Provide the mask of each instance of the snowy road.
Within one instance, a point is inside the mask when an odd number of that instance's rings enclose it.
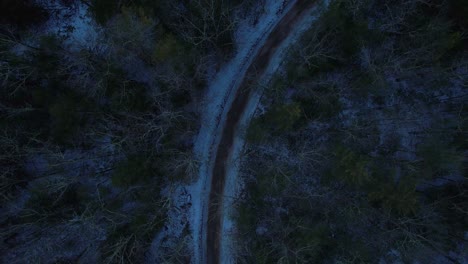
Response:
[[[240,125],[248,122],[254,110],[260,96],[251,91],[255,83],[266,80],[278,68],[286,49],[304,28],[310,27],[312,10],[315,1],[307,0],[296,0],[287,6],[281,1],[268,1],[266,12],[260,19],[257,27],[238,31],[238,52],[231,62],[226,65],[217,75],[214,81],[210,84],[206,97],[205,111],[202,120],[203,124],[200,130],[195,146],[195,151],[201,161],[198,182],[190,188],[193,203],[191,210],[191,229],[194,241],[194,263],[228,263],[233,262],[228,244],[228,230],[223,223],[229,220],[224,208],[229,208],[229,200],[222,197],[230,197],[235,188],[236,159],[242,149],[243,141],[237,136]]]

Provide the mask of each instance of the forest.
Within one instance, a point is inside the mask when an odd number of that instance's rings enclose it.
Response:
[[[370,1],[331,1],[329,8],[290,51],[286,65],[263,91],[262,106],[245,132],[248,142],[242,172],[246,187],[237,209],[239,263],[467,263],[468,196],[467,173],[467,124],[468,46],[467,33],[468,1]]]
[[[182,1],[124,1],[102,0],[78,1],[68,0],[46,1],[28,1],[2,0],[0,6],[0,80],[1,84],[0,103],[0,186],[1,190],[0,249],[3,261],[13,263],[98,263],[141,263],[155,236],[164,224],[166,213],[172,202],[166,197],[159,195],[161,188],[177,181],[190,181],[196,166],[192,151],[193,138],[199,127],[197,103],[206,84],[207,72],[227,59],[233,50],[231,37],[234,23],[230,17],[233,8],[246,8],[250,3],[197,0],[185,6]],[[82,43],[71,39],[86,21],[79,24],[67,23],[68,19],[83,8],[97,33],[91,39],[83,39],[84,32],[79,32]],[[52,20],[59,21],[59,30],[53,28]],[[172,258],[170,251],[164,258]]]
[[[184,215],[194,201],[178,204],[177,189],[187,189],[198,180],[201,161],[194,147],[204,122],[206,95],[212,81],[240,51],[238,30],[243,25],[261,25],[262,15],[275,0],[0,0],[0,263],[195,263],[192,232],[194,220]],[[250,124],[241,130],[245,139],[239,171],[241,191],[236,198],[232,214],[235,263],[468,263],[468,0],[330,0],[322,13],[287,51],[287,56],[266,86],[252,81],[253,89],[262,95]],[[174,214],[183,218],[180,230],[170,234]],[[285,9],[296,1],[278,0]]]

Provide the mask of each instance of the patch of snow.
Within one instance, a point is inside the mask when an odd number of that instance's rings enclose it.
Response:
[[[119,63],[126,73],[128,78],[132,80],[136,81],[140,83],[144,83],[148,85],[148,87],[157,87],[156,81],[155,70],[147,66],[141,59],[134,55],[129,55],[131,56],[124,57],[119,60]]]
[[[181,184],[175,184],[162,189],[161,195],[170,201],[169,207],[167,215],[169,221],[166,221],[165,225],[162,231],[158,233],[154,240],[153,239],[147,260],[147,263],[163,263],[165,253],[176,248],[179,242],[183,237],[183,233],[188,224],[187,214],[187,210],[191,205],[192,200],[190,195],[187,191],[186,187]]]
[[[257,235],[263,235],[267,233],[268,231],[269,230],[265,227],[263,226],[259,226],[255,229],[257,230],[255,231]]]
[[[88,49],[94,47],[96,44],[100,30],[99,27],[92,18],[88,11],[88,7],[81,1],[76,1],[68,6],[64,5],[62,1],[54,0],[50,1],[38,0],[37,3],[49,10],[53,10],[49,19],[41,29],[46,33],[55,34],[64,39],[65,44],[69,46],[71,50]]]

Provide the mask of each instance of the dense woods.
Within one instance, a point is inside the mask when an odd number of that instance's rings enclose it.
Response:
[[[468,45],[467,33],[468,1],[364,1],[332,1],[329,8],[302,38],[290,52],[287,64],[263,91],[262,108],[245,133],[249,142],[242,172],[246,186],[237,210],[239,263],[415,263],[465,263],[468,220],[467,147],[467,117]]]
[[[146,257],[151,242],[162,227],[172,201],[159,195],[161,189],[175,182],[192,181],[197,164],[192,152],[192,141],[199,128],[197,106],[206,83],[207,71],[220,65],[233,51],[232,33],[234,28],[233,8],[246,8],[248,4],[241,1],[110,1],[106,0],[60,1],[8,1],[1,1],[0,56],[0,148],[1,188],[0,251],[4,261],[14,260],[18,263],[67,263],[79,260],[83,263],[141,263]],[[80,45],[71,38],[82,24],[67,24],[67,19],[80,10],[86,10],[84,14],[97,32],[93,38]],[[49,28],[51,21],[57,21],[66,29],[58,33]],[[188,251],[177,258],[186,259]]]

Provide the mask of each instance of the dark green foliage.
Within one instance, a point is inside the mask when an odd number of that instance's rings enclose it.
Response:
[[[59,40],[53,36],[46,36],[41,38],[40,50],[30,50],[31,62],[24,58],[17,61],[26,72],[20,74],[29,74],[30,78],[24,81],[24,86],[20,88],[13,86],[5,86],[5,91],[1,97],[2,102],[9,107],[11,112],[7,117],[8,122],[4,124],[10,128],[20,129],[23,133],[20,135],[29,136],[34,135],[42,140],[53,139],[56,143],[63,144],[69,143],[76,134],[76,129],[85,125],[88,116],[85,112],[92,111],[93,106],[93,102],[82,95],[78,94],[64,84],[65,75],[60,71],[60,59],[56,51],[61,49]],[[18,82],[23,82],[20,80],[14,80],[15,76],[12,76],[13,79],[11,83]],[[26,68],[23,66],[29,64]]]
[[[277,172],[273,171],[268,171],[264,173],[261,173],[256,176],[257,184],[259,186],[258,193],[259,197],[273,196],[277,196],[281,194],[287,187],[290,180],[291,174],[286,171],[281,171]]]
[[[292,242],[295,248],[300,249],[305,245],[308,247],[303,250],[301,250],[296,259],[302,262],[316,262],[322,260],[324,257],[329,255],[333,249],[334,244],[329,228],[326,223],[323,222],[319,223],[315,223],[315,225],[310,225],[306,227],[302,227],[297,229],[297,231],[291,234]],[[300,227],[302,223],[298,223]]]
[[[369,22],[364,13],[365,10],[360,10],[357,14],[351,12],[351,3],[344,1],[337,1],[332,3],[327,12],[324,14],[323,25],[324,34],[328,31],[333,31],[334,33],[336,43],[338,48],[337,52],[341,52],[342,58],[346,59],[350,58],[356,54],[364,44],[373,43],[371,44],[377,43],[382,40],[381,33],[368,27]]]
[[[466,52],[467,40],[461,36],[466,32],[466,18],[463,23],[460,19],[460,15],[468,15],[466,5],[462,7],[466,2],[465,0],[443,1],[436,0],[428,2],[430,4],[419,4],[416,11],[421,15],[416,15],[408,16],[404,22],[412,27],[402,28],[401,37],[397,39],[398,43],[399,52],[404,52],[410,50],[414,59],[411,63],[418,66],[427,65],[438,63],[446,64],[457,57],[464,49]]]
[[[159,40],[156,46],[153,56],[156,61],[160,61],[161,62],[172,58],[177,56],[184,47],[182,46],[180,42],[174,35],[170,33],[165,33]]]
[[[15,198],[20,194],[18,191],[25,187],[30,177],[23,169],[21,163],[17,160],[12,157],[2,157],[0,160],[0,168],[3,172],[2,176],[0,179],[0,187],[2,190],[2,194],[0,198],[0,202],[3,204]],[[14,149],[5,149],[6,152],[14,153]]]
[[[352,186],[358,187],[362,187],[367,184],[368,184],[371,179],[371,175],[369,171],[369,159],[362,155],[342,146],[337,146],[334,152],[335,159],[334,157],[333,165],[329,173],[330,177],[332,177],[338,180],[343,181]]]
[[[152,221],[151,217],[152,213],[139,210],[136,213],[130,217],[130,221],[127,223],[117,227],[111,231],[107,242],[114,241],[112,242],[118,241],[121,239],[126,239],[130,237],[134,236],[134,239],[138,238],[148,240],[152,238],[152,235],[163,226],[163,218],[155,225],[147,225]]]
[[[372,47],[383,43],[385,36],[378,30],[369,28],[370,21],[366,9],[356,9],[353,4],[347,1],[334,1],[330,6],[316,25],[302,35],[301,39],[301,43],[291,55],[296,59],[292,59],[288,65],[287,70],[288,80],[300,81],[309,79],[313,76],[342,68],[354,63],[363,47]],[[304,55],[309,56],[309,59],[304,59]]]
[[[46,10],[31,0],[2,0],[0,3],[0,24],[4,25],[9,24],[23,29],[34,25],[38,26],[48,18],[48,14]],[[1,28],[0,33],[3,33]]]
[[[450,29],[450,22],[439,19],[437,20],[428,21],[421,25],[420,31],[415,35],[411,37],[402,39],[401,45],[404,45],[403,49],[407,49],[406,45],[408,45],[415,50],[424,49],[425,55],[432,59],[426,62],[429,63],[436,62],[447,59],[447,55],[453,54],[462,47],[461,36],[461,32],[452,32]],[[429,45],[427,42],[427,37],[431,37],[433,40]]]
[[[468,120],[465,108],[464,107],[464,111],[460,114],[466,117],[464,118],[457,123],[458,127],[454,134],[453,141],[451,145],[459,151],[464,151],[468,150],[468,137],[465,136],[468,132]]]
[[[340,46],[339,45],[340,49],[345,57],[349,57],[353,55],[357,52],[360,47],[362,43],[360,38],[363,34],[367,28],[367,24],[362,21],[356,21],[347,10],[345,1],[337,1],[332,4],[329,9],[327,13],[324,15],[325,19],[325,30],[332,30],[336,32],[337,42]]]
[[[92,106],[88,103],[79,95],[69,92],[54,99],[54,102],[49,105],[49,112],[51,128],[51,135],[56,142],[60,144],[64,144],[72,141],[74,136],[76,136],[80,128],[82,128],[86,123],[86,119],[89,115],[84,112],[90,111]]]
[[[26,210],[23,210],[22,217],[24,222],[34,222],[41,219],[46,219],[49,221],[60,221],[74,216],[74,215],[82,213],[86,207],[86,203],[89,202],[89,191],[84,186],[77,183],[65,184],[59,187],[60,182],[56,185],[52,182],[44,184],[40,184],[31,190],[31,196],[26,204]]]
[[[112,176],[112,181],[113,185],[121,187],[126,187],[137,184],[141,184],[147,182],[153,178],[158,177],[158,172],[157,165],[156,161],[144,156],[139,155],[127,157],[127,160],[121,162],[115,169]]]
[[[451,20],[453,20],[457,30],[467,30],[468,28],[468,22],[466,18],[468,15],[468,1],[466,0],[450,0],[449,2],[448,0],[449,9],[447,15]],[[466,47],[467,39],[466,41],[466,38],[464,42],[465,44],[465,49]]]
[[[419,196],[416,192],[416,187],[414,182],[410,180],[403,179],[396,183],[391,182],[383,183],[386,181],[375,182],[373,188],[369,192],[368,196],[369,200],[374,206],[381,207],[389,212],[393,213],[396,215],[406,216],[410,216],[416,214],[419,207]]]
[[[254,120],[250,126],[247,132],[247,139],[251,141],[255,141],[262,140],[266,135],[266,133],[272,133],[273,135],[277,135],[289,132],[291,132],[294,127],[300,119],[302,115],[301,109],[298,103],[294,103],[292,104],[276,105],[270,110],[266,113]]]
[[[42,78],[45,77],[50,80],[53,80],[62,76],[58,72],[60,65],[60,55],[56,52],[62,49],[60,41],[57,36],[53,35],[47,35],[40,38],[40,45],[38,50],[31,51],[33,58],[33,63],[38,71],[38,78]]]
[[[349,87],[354,93],[358,98],[366,98],[369,96],[385,96],[387,91],[389,88],[385,80],[385,78],[377,73],[373,73],[365,71],[359,70],[354,73]]]
[[[250,122],[247,132],[246,137],[248,141],[253,143],[256,142],[261,142],[268,136],[267,131],[262,125],[262,124],[259,119],[255,119]]]
[[[144,259],[145,253],[158,231],[163,227],[165,220],[166,208],[162,206],[158,193],[154,193],[154,186],[151,185],[146,188],[140,188],[134,192],[130,192],[130,197],[121,197],[125,200],[116,203],[111,210],[117,212],[124,202],[135,200],[137,205],[131,211],[130,215],[116,215],[121,218],[118,224],[112,221],[108,222],[108,236],[105,242],[100,246],[102,251],[103,257],[107,260],[125,259],[131,263],[142,262]]]
[[[318,119],[325,120],[334,117],[340,113],[341,109],[341,103],[339,100],[339,95],[336,88],[332,86],[321,86],[312,88],[308,92],[309,96],[297,96],[295,99],[301,106],[305,118],[309,120]]]
[[[468,184],[466,183],[454,183],[444,186],[434,186],[427,191],[427,197],[429,201],[435,205],[435,209],[443,215],[443,219],[445,225],[450,229],[450,233],[456,237],[460,237],[464,236],[463,232],[468,226],[468,216],[466,213],[468,209]]]
[[[382,208],[397,215],[411,215],[416,213],[419,207],[419,197],[416,191],[416,183],[420,180],[414,175],[406,174],[405,168],[400,168],[400,174],[404,174],[397,177],[395,165],[384,159],[380,160],[367,157],[342,146],[337,146],[334,152],[334,159],[330,165],[330,169],[327,174],[326,182],[332,183],[336,180],[342,181],[356,190],[367,194],[370,203],[379,208]]]
[[[245,203],[241,203],[236,209],[237,214],[236,221],[237,226],[238,225],[239,229],[245,232],[254,232],[253,228],[255,228],[256,220],[257,218],[255,214],[255,208]]]
[[[429,179],[444,176],[454,172],[458,171],[461,166],[463,159],[463,154],[459,153],[455,149],[451,148],[449,144],[439,137],[433,137],[428,139],[422,144],[421,144],[418,150],[418,153],[422,160],[420,164],[422,178],[426,178]]]
[[[118,12],[120,8],[119,3],[121,1],[107,0],[92,0],[90,9],[94,16],[97,22],[101,24],[105,24],[112,16]]]
[[[103,105],[101,106],[103,111],[110,112],[118,112],[122,111],[127,112],[143,112],[151,110],[151,103],[146,84],[141,83],[128,79],[125,72],[120,68],[112,64],[107,66],[107,69],[101,69],[105,72],[103,80],[102,87],[99,92],[106,98]]]
[[[171,102],[174,107],[179,108],[187,105],[193,100],[189,91],[184,90],[182,91],[178,91],[171,95]]]
[[[124,83],[118,88],[119,90],[115,91],[110,95],[111,105],[112,108],[118,111],[120,110],[132,112],[142,112],[146,111],[151,108],[151,103],[147,94],[147,90],[145,85],[132,81],[128,81],[130,82]]]

